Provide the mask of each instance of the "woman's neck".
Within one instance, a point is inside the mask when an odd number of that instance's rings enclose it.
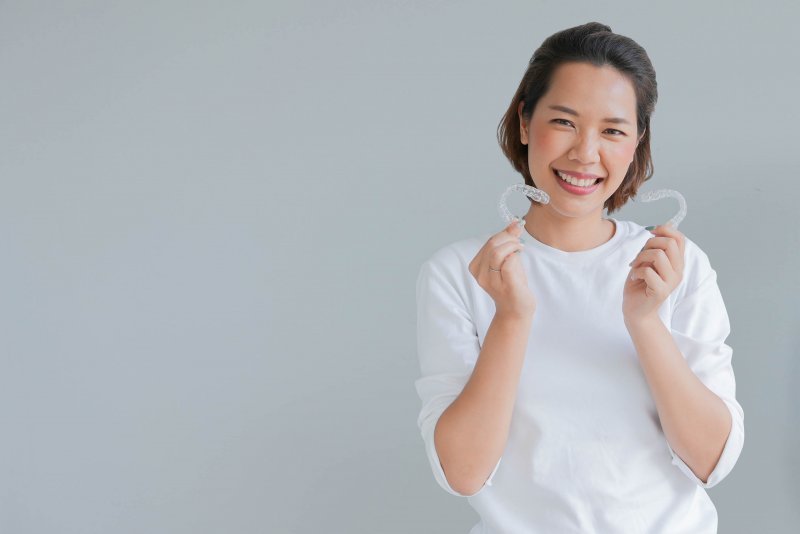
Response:
[[[539,241],[553,248],[567,252],[575,252],[589,250],[597,247],[610,240],[616,232],[616,226],[613,221],[602,218],[602,214],[580,217],[571,217],[563,216],[543,207],[533,205],[525,217],[525,228],[529,234]]]

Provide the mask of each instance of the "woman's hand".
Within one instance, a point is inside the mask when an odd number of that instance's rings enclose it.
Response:
[[[656,235],[647,241],[644,247],[630,265],[632,266],[624,287],[623,298],[623,314],[626,325],[639,321],[646,321],[658,316],[658,310],[661,305],[682,280],[684,268],[684,252],[685,242],[683,234],[669,225],[660,225],[651,230]]]
[[[479,251],[469,265],[469,270],[478,283],[491,297],[495,301],[496,313],[501,314],[510,314],[518,316],[533,316],[536,306],[536,299],[528,287],[526,275],[518,253],[524,246],[520,241],[522,229],[515,219],[505,229],[491,237]]]

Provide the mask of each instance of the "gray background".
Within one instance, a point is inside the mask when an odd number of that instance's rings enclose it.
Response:
[[[447,242],[502,228],[495,202],[506,186],[520,181],[498,148],[494,133],[533,51],[550,33],[591,20],[601,21],[645,46],[657,70],[660,97],[652,123],[656,177],[646,188],[671,187],[684,193],[690,210],[680,229],[710,256],[730,314],[738,397],[745,411],[746,445],[733,473],[709,493],[719,509],[721,533],[791,532],[798,524],[798,389],[798,246],[795,203],[798,192],[798,8],[791,2],[694,2],[656,6],[642,3],[547,2],[144,2],[0,2],[0,251],[0,424],[0,531],[4,533],[465,533],[478,518],[467,503],[438,488],[425,458],[417,418],[414,283],[420,263]],[[673,200],[628,206],[612,216],[657,225],[676,212]]]

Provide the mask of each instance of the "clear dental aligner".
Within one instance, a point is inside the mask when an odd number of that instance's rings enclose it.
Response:
[[[506,189],[507,190],[502,194],[498,206],[502,219],[508,224],[513,220],[517,220],[522,225],[525,217],[518,217],[513,215],[507,207],[506,199],[512,191],[523,192],[528,198],[546,205],[550,200],[548,193],[542,190],[525,184],[514,184]],[[667,197],[672,197],[677,199],[679,203],[679,212],[665,224],[669,224],[676,229],[680,223],[685,217],[687,212],[686,202],[683,196],[677,191],[669,189],[661,189],[637,194],[633,200],[639,202],[650,202]]]
[[[677,229],[678,225],[685,217],[687,213],[687,208],[685,199],[679,192],[669,189],[661,189],[652,191],[645,192],[640,195],[637,194],[633,201],[649,202],[661,199],[667,197],[672,197],[677,199],[679,203],[679,210],[677,214],[664,224],[670,224],[673,228]]]
[[[524,184],[514,184],[506,189],[506,190],[501,197],[498,206],[501,216],[507,224],[516,219],[519,222],[524,219],[519,217],[514,216],[507,207],[506,200],[508,196],[512,191],[516,191],[524,193],[529,198],[540,203],[545,204],[549,203],[550,199],[548,194],[543,190]]]

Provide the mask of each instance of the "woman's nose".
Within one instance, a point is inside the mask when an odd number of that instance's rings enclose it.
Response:
[[[581,135],[577,136],[574,144],[568,155],[568,159],[576,160],[583,164],[589,164],[599,162],[598,141],[594,136],[589,133]]]

